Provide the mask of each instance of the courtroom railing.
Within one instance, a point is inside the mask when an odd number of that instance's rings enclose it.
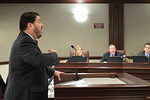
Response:
[[[89,59],[101,59],[103,57],[101,56],[90,56]],[[9,64],[9,61],[0,61],[0,65],[7,64]],[[68,57],[59,57],[58,56],[59,60],[66,60],[70,58]],[[126,56],[126,58],[132,58],[132,56]]]
[[[0,65],[7,64],[9,64],[9,61],[2,61],[4,62],[0,62]]]

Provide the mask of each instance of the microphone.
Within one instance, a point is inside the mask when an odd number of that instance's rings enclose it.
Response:
[[[76,67],[76,64],[75,64],[74,64],[76,76],[76,80],[75,81],[79,80],[78,73],[78,71]],[[76,50],[74,46],[72,44],[71,46],[75,51],[75,57],[76,55]],[[76,61],[74,62],[76,63]]]
[[[75,57],[76,55],[76,50],[74,46],[75,45],[71,45],[71,46],[75,51]]]
[[[74,49],[76,48],[72,45],[70,46]]]

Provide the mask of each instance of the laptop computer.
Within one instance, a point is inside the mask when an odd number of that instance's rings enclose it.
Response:
[[[121,56],[112,56],[114,57],[109,57],[108,60],[108,62],[123,62],[123,57]]]
[[[66,62],[86,62],[87,61],[86,57],[80,56],[70,56],[69,60]]]
[[[148,57],[144,56],[133,56],[133,62],[148,62]]]

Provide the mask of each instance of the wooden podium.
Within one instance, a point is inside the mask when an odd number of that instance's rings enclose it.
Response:
[[[76,67],[77,68],[79,73],[107,73],[114,72],[118,73],[121,72],[125,72],[142,79],[150,82],[150,63],[61,63],[54,68],[57,70],[62,71],[68,73],[74,73],[75,71],[75,65]]]
[[[80,80],[86,78],[99,78],[97,79],[103,78],[107,78],[111,80],[115,78],[119,80],[125,84],[116,83],[114,85],[113,83],[109,84],[104,84],[105,82],[101,84],[101,82],[96,83],[92,84],[87,83],[85,84],[75,85],[77,84],[70,85],[72,84],[67,85],[63,83],[65,83],[74,82],[72,81],[76,80],[76,74],[74,73],[66,73],[65,75],[61,76],[62,79],[60,83],[57,79],[56,77],[55,80],[55,100],[150,100],[149,97],[150,87],[150,83],[141,79],[126,73],[78,73],[78,76]]]

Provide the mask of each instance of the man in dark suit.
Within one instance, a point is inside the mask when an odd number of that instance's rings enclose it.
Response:
[[[122,53],[116,51],[116,48],[114,44],[110,44],[112,45],[109,45],[109,51],[108,49],[109,52],[104,53],[104,54],[100,62],[108,62],[109,57],[112,56],[123,56]]]
[[[48,100],[48,77],[51,77],[53,74],[58,77],[59,81],[60,79],[60,75],[65,73],[57,71],[48,67],[49,66],[55,65],[59,64],[59,62],[57,54],[55,50],[50,49],[49,52],[51,53],[43,54],[35,41],[35,40],[40,38],[42,35],[42,31],[43,25],[40,18],[39,14],[35,12],[27,12],[23,14],[22,15],[20,19],[20,31],[21,31],[17,38],[13,44],[11,51],[9,63],[9,73],[8,82],[5,93],[4,98],[4,100]]]
[[[150,43],[146,43],[144,46],[144,51],[139,52],[137,56],[147,56],[149,59],[149,63],[150,61]]]

